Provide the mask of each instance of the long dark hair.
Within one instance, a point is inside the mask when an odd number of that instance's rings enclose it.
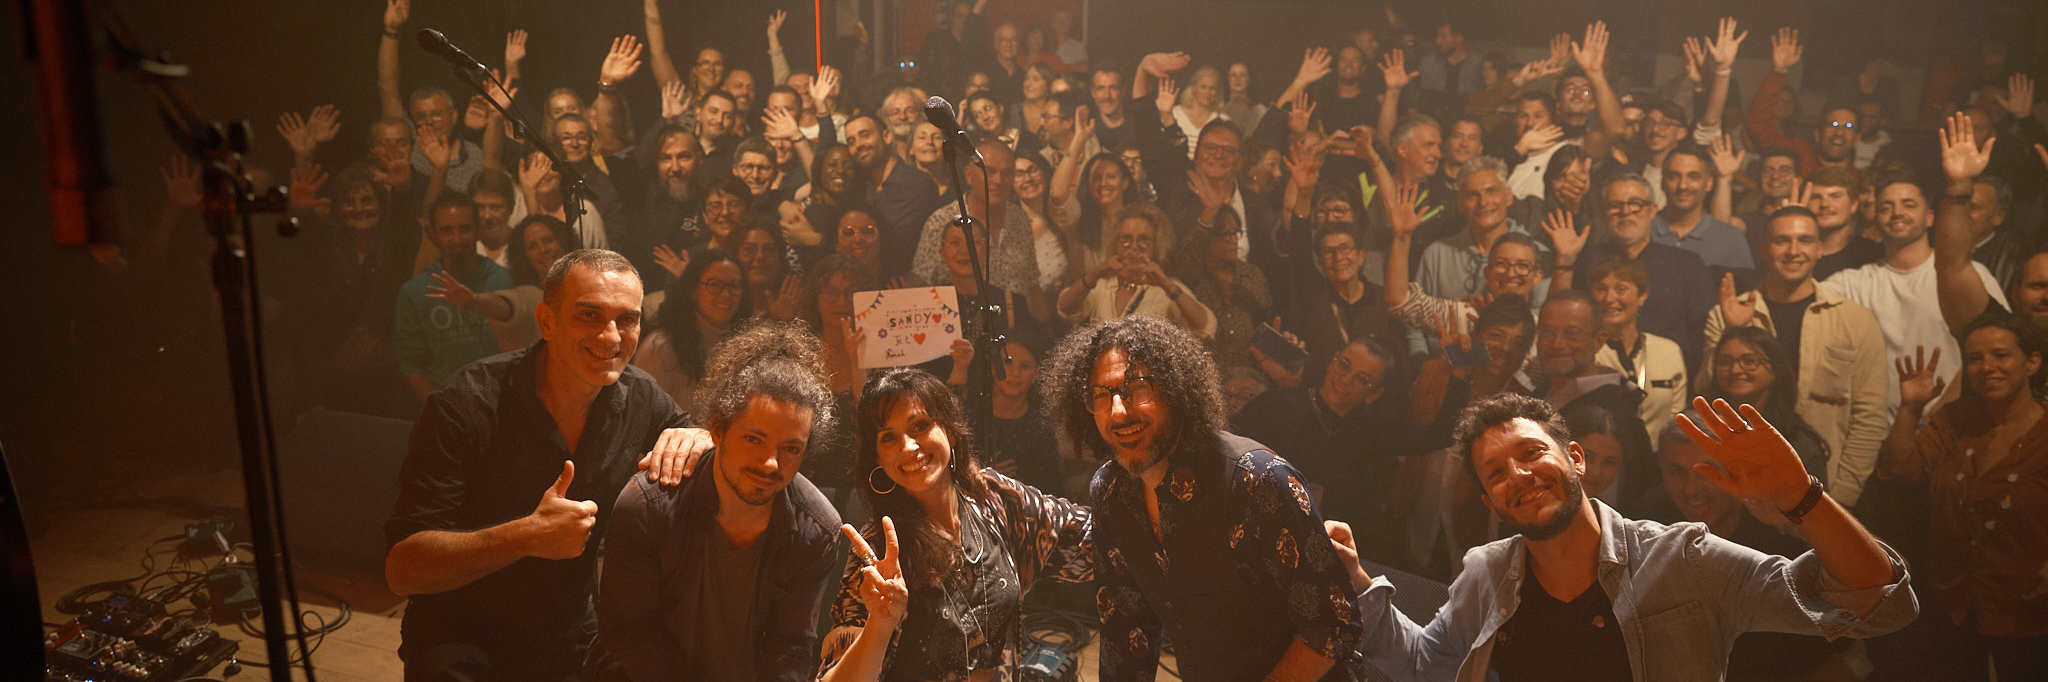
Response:
[[[813,266],[804,278],[802,298],[799,303],[798,318],[808,325],[813,332],[822,336],[826,331],[823,327],[822,313],[817,306],[817,298],[831,275],[844,274],[851,279],[853,292],[875,290],[876,284],[858,260],[851,256],[836,252],[828,255]]]
[[[1102,461],[1113,458],[1113,448],[1104,440],[1088,407],[1093,391],[1093,371],[1098,358],[1111,349],[1121,350],[1130,363],[1143,365],[1151,377],[1155,392],[1166,408],[1174,429],[1172,450],[1197,455],[1215,452],[1216,434],[1224,429],[1227,420],[1217,369],[1205,343],[1178,324],[1149,316],[1130,316],[1077,328],[1061,341],[1042,364],[1041,387],[1045,397],[1046,415],[1063,443],[1073,451]]]
[[[1105,217],[1102,208],[1097,205],[1089,185],[1097,164],[1109,163],[1122,173],[1126,182],[1123,200],[1128,205],[1135,180],[1119,154],[1106,151],[1092,156],[1083,164],[1076,191],[1081,207],[1078,230],[1081,243],[1091,248],[1100,248],[1103,233],[1102,224]]]
[[[698,326],[698,308],[694,295],[705,269],[716,263],[729,263],[742,272],[739,307],[728,324],[729,331],[752,314],[752,290],[744,275],[744,268],[734,255],[727,251],[713,248],[691,253],[688,265],[681,275],[672,279],[664,288],[665,298],[657,323],[674,350],[678,363],[693,382],[703,380],[707,347]]]
[[[508,241],[507,260],[513,284],[539,286],[546,272],[534,270],[529,261],[524,244],[524,235],[529,226],[537,223],[546,226],[558,241],[564,255],[583,248],[579,235],[564,222],[549,215],[541,214],[530,214],[511,230],[511,237]]]
[[[1770,366],[1774,379],[1763,404],[1755,406],[1767,421],[1778,427],[1781,432],[1790,432],[1807,426],[1796,410],[1798,394],[1798,367],[1776,337],[1761,328],[1744,326],[1726,330],[1718,343],[1708,352],[1716,354],[1731,341],[1739,340],[1749,345],[1762,355]],[[1729,397],[1718,381],[1718,377],[1713,377],[1706,397],[1710,400]]]
[[[886,515],[895,521],[901,545],[903,571],[913,585],[935,586],[964,560],[956,545],[937,531],[916,499],[891,481],[886,493],[877,493],[879,466],[878,435],[897,406],[905,400],[913,400],[941,428],[950,443],[949,476],[954,486],[971,500],[991,501],[991,493],[978,466],[973,437],[961,404],[943,381],[925,371],[913,368],[895,368],[868,379],[856,409],[856,457],[853,471],[871,521],[879,528],[880,518]]]

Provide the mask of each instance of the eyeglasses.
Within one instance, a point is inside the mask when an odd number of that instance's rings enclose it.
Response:
[[[1129,378],[1117,387],[1096,386],[1092,391],[1088,407],[1090,413],[1101,413],[1109,411],[1118,395],[1122,397],[1127,407],[1150,404],[1154,401],[1156,394],[1151,377],[1147,376]]]
[[[866,225],[864,226],[848,226],[840,228],[839,235],[843,238],[873,238],[878,235],[878,231],[875,225]]]
[[[1630,200],[1626,201],[1612,202],[1608,205],[1608,213],[1612,215],[1629,215],[1641,212],[1654,207],[1654,203],[1646,200]]]
[[[1737,357],[1722,355],[1716,357],[1716,363],[1723,367],[1738,368],[1746,372],[1753,372],[1770,366],[1769,361],[1763,356],[1751,353]]]
[[[565,134],[557,136],[558,142],[565,145],[573,143],[587,143],[590,139],[590,135],[585,132],[580,134]]]
[[[753,163],[737,164],[734,169],[741,172],[764,173],[770,173],[775,170],[773,166],[767,164]]]
[[[699,286],[702,291],[714,295],[722,295],[741,292],[744,282],[739,280],[700,280]]]
[[[1128,246],[1136,246],[1143,247],[1148,249],[1156,243],[1154,237],[1147,235],[1120,235],[1115,242],[1121,247]]]
[[[1648,121],[1654,127],[1675,129],[1684,127],[1684,122],[1675,119],[1663,118]]]
[[[1209,233],[1209,235],[1212,239],[1234,241],[1245,233],[1241,228],[1235,228],[1225,229],[1219,228]]]
[[[1353,209],[1348,206],[1343,206],[1328,206],[1315,209],[1313,213],[1315,217],[1327,219],[1349,219],[1353,214]]]
[[[1127,156],[1122,158],[1124,164],[1129,167],[1140,167],[1144,164],[1142,157],[1134,156]]]
[[[1542,342],[1553,342],[1561,339],[1565,342],[1575,344],[1583,340],[1589,335],[1586,331],[1574,328],[1565,330],[1561,332],[1555,329],[1539,329],[1537,333],[1538,340]]]
[[[1198,145],[1197,150],[1197,154],[1215,157],[1227,157],[1236,156],[1239,152],[1238,147],[1232,146],[1210,145]]]
[[[1044,171],[1035,164],[1032,164],[1017,168],[1013,171],[1016,176],[1023,177],[1036,177],[1043,176]]]
[[[1564,88],[1561,92],[1565,95],[1588,95],[1592,94],[1592,89],[1588,86],[1579,85]]]
[[[1832,121],[1827,124],[1831,128],[1835,128],[1847,130],[1853,130],[1858,126],[1854,123],[1842,122],[1836,122]]]
[[[1361,370],[1356,370],[1348,358],[1339,356],[1333,364],[1332,370],[1329,374],[1329,378],[1336,382],[1349,381],[1357,382],[1366,392],[1376,389],[1380,384],[1382,380],[1378,377],[1371,376],[1368,372]]]
[[[1334,257],[1348,257],[1355,254],[1360,250],[1354,245],[1341,245],[1343,246],[1325,247],[1318,249],[1318,255],[1324,259],[1328,259]]]
[[[1523,276],[1533,273],[1536,269],[1536,265],[1530,261],[1511,261],[1498,259],[1488,261],[1487,268],[1503,271],[1516,276]]]

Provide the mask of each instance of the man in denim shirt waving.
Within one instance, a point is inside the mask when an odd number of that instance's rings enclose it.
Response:
[[[1357,569],[1348,526],[1329,524],[1361,593],[1359,618],[1365,627],[1363,654],[1396,680],[1523,680],[1722,680],[1729,650],[1739,633],[1769,631],[1837,637],[1871,637],[1897,630],[1913,620],[1918,610],[1903,561],[1818,488],[1791,446],[1754,408],[1694,398],[1704,425],[1681,416],[1677,426],[1719,464],[1698,464],[1701,475],[1737,497],[1770,503],[1796,523],[1814,549],[1796,559],[1767,555],[1713,536],[1697,522],[1669,526],[1626,518],[1583,492],[1584,455],[1552,408],[1535,398],[1504,394],[1473,403],[1459,419],[1455,447],[1468,455],[1488,508],[1517,535],[1470,550],[1447,603],[1426,627],[1391,608],[1392,584]]]

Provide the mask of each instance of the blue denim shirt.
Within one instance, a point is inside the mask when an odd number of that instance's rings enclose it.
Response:
[[[1711,535],[1702,523],[1668,525],[1624,518],[1599,500],[1591,500],[1602,528],[1596,581],[1611,599],[1637,681],[1722,680],[1734,639],[1743,632],[1758,631],[1864,638],[1892,632],[1911,622],[1919,612],[1903,560],[1887,546],[1895,577],[1889,585],[1851,591],[1825,573],[1812,551],[1793,559],[1765,554]],[[1519,535],[1471,549],[1446,603],[1427,626],[1417,624],[1390,606],[1394,586],[1379,576],[1360,598],[1360,619],[1365,627],[1363,653],[1373,664],[1396,680],[1486,680],[1491,671],[1490,657],[1494,633],[1515,613],[1525,572],[1525,540]]]

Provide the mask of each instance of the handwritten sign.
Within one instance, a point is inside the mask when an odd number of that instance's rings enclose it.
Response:
[[[962,321],[955,289],[950,286],[858,292],[853,295],[855,326],[861,338],[860,363],[861,368],[893,367],[920,364],[949,354],[953,340],[962,338]]]

